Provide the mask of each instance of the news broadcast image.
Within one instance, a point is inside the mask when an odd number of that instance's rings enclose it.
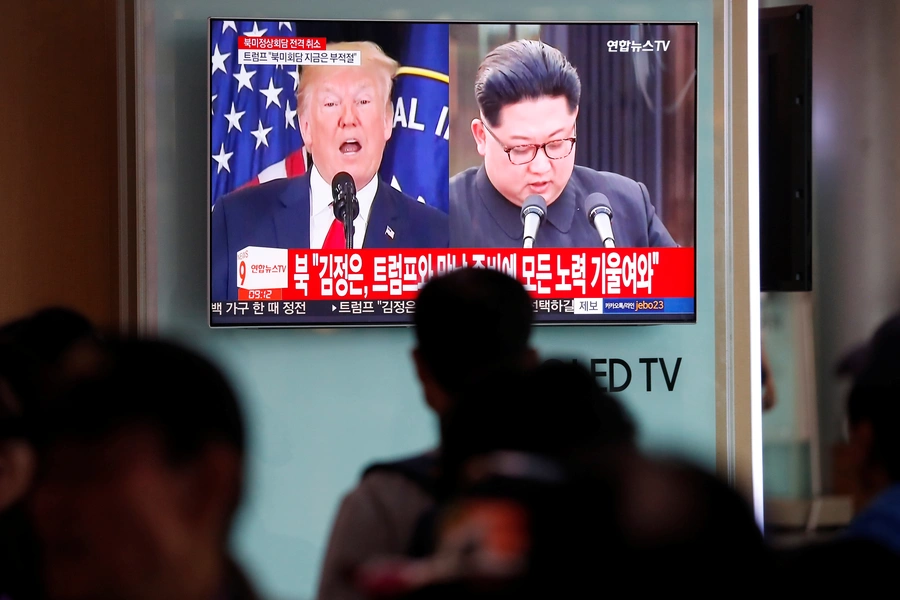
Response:
[[[696,24],[534,24],[210,19],[209,234],[210,325],[214,327],[307,327],[409,325],[418,291],[430,277],[466,266],[497,269],[517,278],[532,293],[536,322],[572,324],[695,322]]]

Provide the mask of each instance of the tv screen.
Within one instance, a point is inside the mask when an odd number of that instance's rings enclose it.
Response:
[[[209,79],[209,256],[210,326],[263,327],[409,325],[418,291],[430,277],[466,266],[500,270],[520,280],[533,296],[537,324],[695,322],[696,103],[697,23],[506,23],[283,20],[229,20],[209,19],[210,74]]]

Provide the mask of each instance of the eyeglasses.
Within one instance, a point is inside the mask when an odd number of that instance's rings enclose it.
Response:
[[[482,124],[484,128],[490,135],[502,148],[513,165],[523,165],[529,163],[534,160],[539,149],[542,149],[547,157],[553,160],[557,160],[565,158],[573,151],[576,139],[575,135],[572,137],[549,141],[543,144],[530,144],[511,146],[507,146],[501,142],[482,120]]]

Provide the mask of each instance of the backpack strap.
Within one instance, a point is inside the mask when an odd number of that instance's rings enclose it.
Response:
[[[435,496],[439,474],[439,453],[435,450],[429,452],[398,460],[375,463],[367,467],[363,473],[363,477],[377,471],[398,473],[416,484],[430,495]]]

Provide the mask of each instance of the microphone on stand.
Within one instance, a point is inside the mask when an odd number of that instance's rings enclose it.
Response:
[[[546,215],[547,207],[546,201],[539,195],[531,195],[525,201],[522,206],[520,215],[524,225],[523,240],[523,248],[532,248],[538,231]]]
[[[595,192],[583,199],[583,209],[589,220],[598,232],[602,241],[602,246],[606,248],[615,248],[615,242],[611,224],[613,213],[609,205],[608,197],[604,194]]]
[[[346,249],[353,249],[354,220],[359,214],[359,207],[356,186],[352,176],[345,172],[339,172],[334,177],[332,181],[333,212],[335,218],[341,221],[344,227]]]

